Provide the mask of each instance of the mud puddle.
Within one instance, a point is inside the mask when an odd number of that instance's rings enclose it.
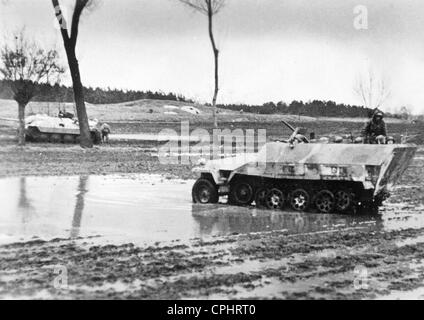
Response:
[[[424,227],[424,215],[392,205],[383,208],[383,215],[373,216],[358,216],[288,212],[261,210],[253,208],[228,206],[222,203],[217,205],[192,205],[191,196],[192,180],[165,179],[159,175],[114,175],[110,176],[33,177],[10,178],[0,179],[0,244],[37,239],[71,238],[97,236],[108,242],[133,242],[137,244],[155,244],[156,242],[183,241],[195,238],[206,239],[221,236],[281,230],[288,234],[310,233],[351,228],[394,229],[406,227]]]

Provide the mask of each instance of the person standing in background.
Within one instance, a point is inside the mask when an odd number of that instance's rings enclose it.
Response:
[[[107,123],[103,123],[100,128],[102,140],[102,143],[109,143],[109,134],[111,133],[111,129],[109,125]]]

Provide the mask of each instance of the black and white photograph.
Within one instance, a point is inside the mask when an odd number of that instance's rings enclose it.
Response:
[[[424,2],[420,0],[6,0],[0,0],[0,300],[160,300],[154,314],[176,318],[258,317],[270,300],[309,300],[424,300]]]

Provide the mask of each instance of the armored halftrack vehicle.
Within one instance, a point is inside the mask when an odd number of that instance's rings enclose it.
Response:
[[[53,117],[41,114],[40,114],[30,116],[25,119],[25,132],[26,140],[34,142],[78,143],[80,132],[77,119],[65,117]],[[91,136],[94,143],[97,144],[101,142],[101,135],[99,129],[98,121],[89,120],[89,124]]]
[[[366,144],[346,143],[339,140],[331,142],[318,139],[316,143],[311,143],[303,136],[299,136],[297,127],[288,140],[266,143],[258,153],[240,155],[223,159],[212,160],[193,170],[201,174],[191,190],[194,203],[217,203],[220,195],[228,195],[228,203],[236,205],[250,205],[254,203],[259,208],[282,209],[286,207],[299,211],[317,211],[322,213],[339,212],[351,212],[361,208],[377,209],[389,195],[391,189],[408,166],[416,151],[416,145],[398,144]]]

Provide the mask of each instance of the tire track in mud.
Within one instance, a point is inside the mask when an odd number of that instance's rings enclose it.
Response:
[[[188,245],[138,248],[131,244],[118,246],[93,246],[83,239],[73,243],[66,240],[49,242],[37,241],[0,247],[0,297],[38,297],[98,299],[105,298],[152,299],[207,298],[332,298],[373,298],[387,294],[392,290],[411,290],[423,285],[424,242],[413,243],[412,239],[422,239],[424,228],[391,232],[373,231],[338,231],[333,233],[286,236],[276,232],[265,235],[247,235],[223,238],[218,241],[204,242],[195,241]],[[67,266],[68,289],[57,289],[53,286],[55,279],[54,266]],[[367,270],[366,280],[362,279],[361,270]]]

